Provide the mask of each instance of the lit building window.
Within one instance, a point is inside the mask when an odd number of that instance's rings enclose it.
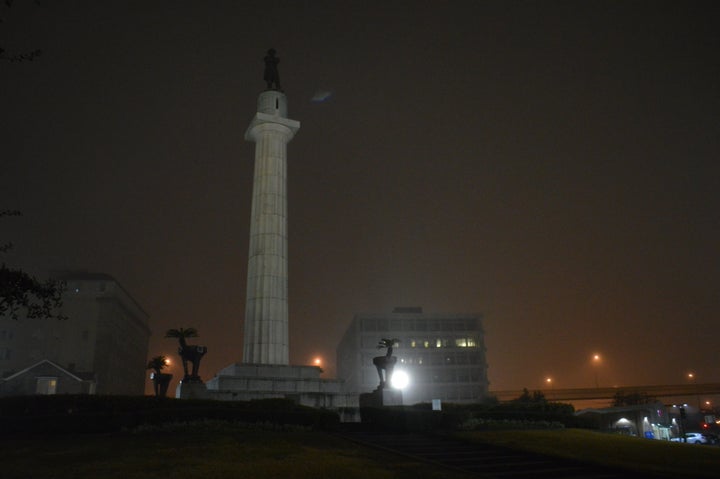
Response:
[[[424,341],[424,346],[425,348],[429,348],[430,346],[430,342],[427,340]]]
[[[437,339],[436,342],[436,347],[438,348],[442,347],[442,341],[441,339]]]
[[[417,345],[415,338],[414,340],[413,338],[410,342],[410,344],[411,348],[415,348]]]
[[[52,395],[56,394],[57,382],[57,378],[51,377],[38,377],[36,384],[36,394],[43,395]]]
[[[455,345],[458,347],[476,347],[476,340],[473,338],[460,338],[455,340]]]

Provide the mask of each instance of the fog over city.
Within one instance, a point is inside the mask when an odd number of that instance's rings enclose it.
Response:
[[[490,390],[541,388],[549,376],[557,388],[685,383],[691,371],[697,383],[720,382],[717,343],[720,272],[720,165],[719,10],[713,2],[615,1],[298,2],[164,1],[91,1],[15,2],[0,25],[0,45],[9,52],[43,51],[33,62],[3,62],[0,69],[2,162],[1,208],[22,210],[23,217],[2,218],[2,240],[15,243],[3,261],[32,272],[79,270],[112,274],[151,317],[150,356],[169,355],[177,374],[176,341],[163,337],[168,328],[195,327],[208,350],[200,374],[207,379],[226,364],[241,361],[254,145],[243,138],[263,88],[263,55],[275,47],[290,117],[302,123],[288,150],[290,364],[311,364],[320,357],[325,377],[335,377],[335,348],[355,313],[388,312],[397,306],[421,306],[425,312],[483,313]]]

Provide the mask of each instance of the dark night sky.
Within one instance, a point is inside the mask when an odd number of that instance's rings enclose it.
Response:
[[[0,64],[1,207],[21,209],[25,216],[3,220],[2,233],[17,245],[6,261],[33,271],[77,269],[113,274],[151,316],[151,356],[175,353],[176,343],[162,337],[167,328],[195,326],[209,350],[200,372],[205,378],[241,357],[253,145],[242,140],[262,88],[262,58],[267,48],[276,47],[291,116],[303,125],[289,148],[290,362],[305,365],[318,353],[326,359],[326,377],[335,376],[335,347],[355,312],[389,312],[393,306],[423,306],[426,312],[484,312],[491,389],[538,388],[551,375],[557,387],[590,387],[594,382],[590,354],[601,353],[600,385],[683,383],[689,370],[702,382],[720,382],[717,340],[720,304],[720,166],[720,5],[716,2],[561,1],[423,2],[44,1],[17,1],[0,26],[0,45],[9,50],[44,49],[38,62]],[[334,92],[324,104],[309,101],[318,89]]]

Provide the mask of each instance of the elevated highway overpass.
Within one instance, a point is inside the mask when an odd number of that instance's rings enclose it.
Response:
[[[692,401],[696,407],[700,401],[711,400],[715,396],[720,395],[720,383],[705,383],[703,384],[655,385],[639,386],[626,386],[591,388],[567,388],[527,389],[531,392],[536,391],[542,392],[547,400],[553,402],[564,402],[575,403],[588,401],[599,403],[603,401],[609,403],[620,390],[624,394],[642,393],[668,404],[674,403],[673,399],[683,398],[696,398]],[[523,390],[507,390],[503,391],[489,391],[502,402],[516,399],[522,395]],[[714,400],[714,405],[718,405]]]

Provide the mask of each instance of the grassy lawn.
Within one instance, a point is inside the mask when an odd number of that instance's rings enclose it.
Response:
[[[557,430],[479,431],[459,433],[459,436],[475,441],[485,442],[552,455],[576,459],[606,465],[613,465],[639,471],[668,473],[682,478],[697,477],[718,477],[720,473],[720,447],[714,446],[682,444],[600,433],[587,430],[567,429]]]
[[[86,479],[152,479],[167,477],[175,479],[278,478],[415,479],[462,479],[470,476],[361,446],[325,433],[305,430],[278,431],[257,427],[242,427],[211,423],[192,426],[178,426],[134,432],[0,438],[0,462],[3,479]],[[590,431],[568,429],[548,431],[480,431],[457,433],[470,441],[486,442],[553,455],[648,472],[658,472],[679,477],[717,477],[720,470],[720,447],[682,444],[603,434]]]
[[[176,479],[273,478],[302,478],[383,479],[388,478],[415,479],[466,478],[467,476],[397,456],[362,447],[323,433],[307,431],[277,431],[225,427],[216,430],[192,431],[186,428],[172,431],[155,431],[101,435],[71,435],[67,436],[0,439],[0,461],[3,479],[66,479],[115,479],[155,479],[165,477]]]

